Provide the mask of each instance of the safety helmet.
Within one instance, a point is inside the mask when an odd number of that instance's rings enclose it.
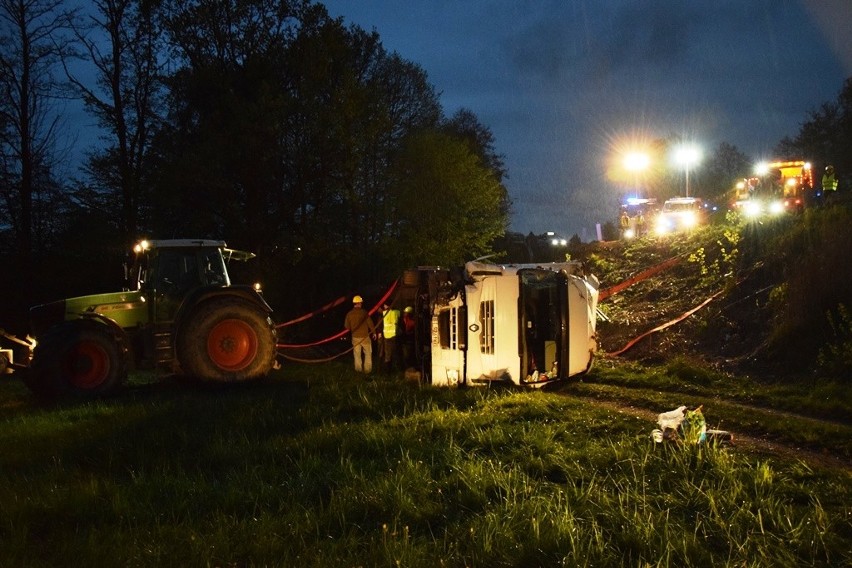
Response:
[[[404,309],[404,313],[413,313],[413,308],[410,306],[406,306]]]
[[[830,173],[834,171],[834,169],[832,165],[828,165],[827,167],[826,165],[825,171]]]
[[[363,298],[359,295],[355,295],[352,300],[353,304],[363,303]]]

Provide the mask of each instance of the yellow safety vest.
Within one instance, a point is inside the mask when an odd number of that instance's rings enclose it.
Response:
[[[386,338],[392,338],[396,336],[400,315],[399,310],[391,309],[383,314],[383,336]]]

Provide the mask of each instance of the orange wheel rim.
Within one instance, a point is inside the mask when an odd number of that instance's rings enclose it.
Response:
[[[63,362],[63,372],[69,378],[69,382],[75,387],[83,389],[90,389],[100,385],[108,378],[111,368],[111,364],[109,356],[104,348],[95,342],[89,341],[83,341],[75,345],[67,354]]]
[[[255,359],[258,348],[258,338],[252,327],[243,321],[234,319],[227,319],[217,324],[210,332],[207,339],[207,348],[210,359],[219,368],[230,371],[238,371],[244,369]]]

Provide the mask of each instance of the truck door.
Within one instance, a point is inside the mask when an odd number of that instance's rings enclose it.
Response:
[[[521,382],[536,382],[565,376],[562,369],[567,360],[568,330],[567,323],[568,319],[567,276],[561,272],[530,269],[519,272],[520,287],[519,304],[522,333],[519,338],[521,355]]]

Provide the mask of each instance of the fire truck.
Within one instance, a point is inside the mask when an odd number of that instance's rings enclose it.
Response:
[[[811,163],[803,160],[790,160],[786,161],[776,161],[758,164],[757,172],[761,179],[761,185],[767,184],[768,202],[764,206],[772,210],[775,201],[774,208],[783,211],[800,212],[812,198],[814,183]]]
[[[406,271],[395,301],[412,307],[416,315],[415,348],[419,380],[438,386],[486,385],[499,383],[537,388],[554,381],[584,373],[590,369],[596,349],[596,317],[599,283],[593,275],[585,274],[580,262],[499,265],[473,261],[456,270],[428,267]]]

